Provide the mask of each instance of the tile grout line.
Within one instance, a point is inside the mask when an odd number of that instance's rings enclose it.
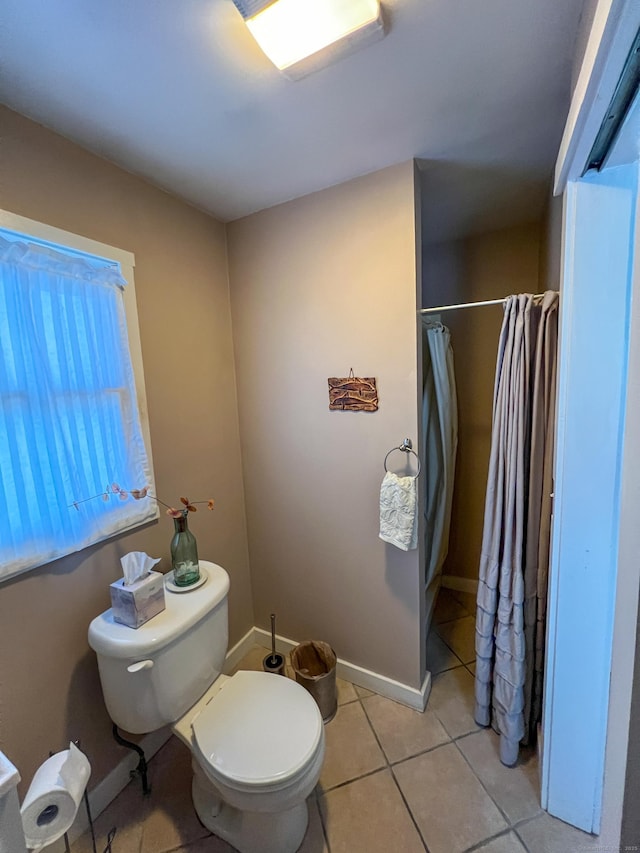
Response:
[[[321,795],[318,793],[319,781],[315,786],[314,790],[316,805],[319,817],[324,840],[328,853],[331,853],[331,847],[329,841],[328,831],[325,822],[320,802]]]
[[[433,752],[443,746],[462,740],[483,730],[480,727],[472,731],[455,736],[450,735],[436,711],[432,711],[445,732],[447,736],[447,740],[419,751],[409,756],[404,757],[394,761],[390,761],[387,757],[376,733],[366,711],[363,701],[361,698],[357,700],[361,702],[366,719],[373,731],[374,736],[381,750],[382,755],[385,761],[385,766],[392,769],[411,760]],[[377,768],[326,788],[323,792],[324,794],[365,778],[374,774],[386,768],[382,767]],[[371,694],[376,697],[379,694]],[[364,697],[365,700],[372,697]],[[346,704],[353,704],[353,702],[345,703]]]
[[[542,808],[537,814],[522,820],[514,824],[493,797],[460,748],[457,742],[486,729],[479,727],[474,731],[466,733],[457,737],[451,737],[450,742],[454,744],[465,762],[491,801],[495,806],[507,824],[507,828],[494,835],[487,838],[468,849],[470,851],[476,850],[480,846],[511,831],[515,832],[519,840],[528,852],[528,848],[516,830],[516,826],[522,826],[534,819],[541,813]],[[435,710],[433,712],[445,731],[449,734],[443,722]],[[410,757],[414,758],[432,751],[438,748],[437,746],[431,749],[427,750]],[[468,669],[469,664],[463,664],[464,668],[474,677],[476,676]],[[444,639],[438,634],[439,638],[450,648]],[[451,669],[457,669],[461,667],[455,667]],[[408,757],[405,761],[411,760]],[[396,762],[397,765],[402,762]],[[475,663],[475,659],[474,661],[469,663]],[[452,648],[452,653],[455,654]],[[443,746],[443,743],[438,746]]]
[[[542,807],[539,813],[531,817],[522,819],[513,825],[513,829],[522,845],[523,845],[527,853],[534,853],[534,851],[530,851],[529,847],[520,833],[520,831],[525,826],[532,822],[543,814],[549,814]]]
[[[452,669],[458,668],[461,666],[466,666],[465,662],[461,660],[459,656],[439,633],[436,626],[432,625],[429,631],[426,642],[427,644],[432,631],[434,631],[439,640],[445,645],[448,650],[459,662],[453,666],[440,670],[435,674],[432,670],[432,675]],[[456,619],[451,621],[457,621]],[[450,624],[449,622],[444,624]]]
[[[425,849],[426,853],[430,853],[428,846],[420,828],[417,823],[416,819],[407,801],[395,774],[393,766],[389,766],[391,776],[403,802],[411,820]]]
[[[507,830],[502,830],[496,835],[489,837],[480,843],[485,843],[509,831],[513,830],[527,851],[529,850],[517,832],[516,828],[525,824],[536,818],[544,810],[540,809],[535,815],[513,823],[499,804],[494,798],[483,781],[476,772],[458,745],[457,741],[454,741],[456,748],[483,789],[491,801],[496,807],[504,819],[507,824]],[[483,731],[483,728],[478,731]]]
[[[474,657],[473,661],[463,661],[459,654],[456,652],[443,636],[439,633],[438,628],[440,626],[434,625],[433,629],[438,637],[447,647],[456,658],[460,661],[463,666],[467,666],[467,665],[475,662],[476,658]],[[440,623],[443,624],[451,624],[457,621],[462,621],[462,619],[473,618],[470,614],[460,619],[452,620],[446,623]]]
[[[436,629],[441,625],[445,625],[463,618],[467,618],[469,616],[474,614],[468,613],[465,608],[465,612],[463,616],[458,616],[451,618],[443,619],[437,622],[433,617],[431,621],[431,625]]]
[[[446,734],[448,739],[431,747],[426,748],[414,754],[397,760],[398,761],[391,762],[389,766],[394,768],[402,764],[410,761],[416,758],[429,754],[442,747],[467,738],[483,730],[480,728],[470,732],[465,733],[461,735],[453,737],[449,734],[435,711],[432,711],[442,726]]]
[[[475,616],[475,612],[470,613],[466,604],[466,603],[456,596],[456,592],[460,593],[460,591],[451,589],[445,587],[445,589],[449,589],[450,594],[451,594],[455,601],[457,601],[469,615]],[[473,593],[470,594],[473,595]],[[470,593],[465,593],[468,594]]]
[[[320,796],[324,796],[329,793],[332,793],[351,784],[365,779],[383,770],[388,768],[388,764],[384,766],[381,766],[357,776],[322,790]]]
[[[443,669],[436,671],[432,670],[428,670],[431,672],[432,678],[434,678],[446,672],[450,672],[456,669],[465,668],[467,666],[460,661],[459,663],[454,665],[450,667],[446,667]]]
[[[346,786],[352,783],[369,777],[386,768],[390,768],[390,764],[370,721],[366,712],[362,699],[358,696],[357,700],[360,704],[366,720],[380,749],[381,754],[385,763],[384,766],[379,767],[361,774],[357,776],[339,783],[326,789],[322,795]]]
[[[360,698],[363,712],[371,730],[385,760],[388,769],[404,805],[409,817],[413,824],[426,852],[429,853],[428,847],[411,809],[407,801],[395,775],[393,768],[380,741],[363,702]]]
[[[494,804],[506,822],[508,829],[502,831],[496,835],[486,839],[478,844],[481,845],[510,831],[514,831],[519,840],[528,852],[528,847],[517,831],[515,826],[520,826],[525,824],[534,819],[542,812],[542,808],[536,815],[523,820],[515,824],[511,822],[506,814],[500,806],[495,800],[458,745],[458,741],[470,736],[478,731],[483,731],[482,726],[474,732],[467,733],[455,738],[451,738],[451,742],[455,744],[458,751],[481,786],[487,795]],[[441,623],[436,624],[432,622],[432,628],[436,633],[438,637],[459,660],[462,660],[442,636],[438,631],[438,624],[450,624],[459,620],[454,619]],[[473,661],[466,662],[462,661],[462,665],[475,679],[475,674],[468,668],[477,661],[474,657]],[[466,606],[458,599],[454,595],[454,599],[466,610]],[[435,711],[434,712],[446,732],[446,727]],[[457,666],[441,672],[451,671],[461,667]],[[468,850],[471,851],[477,849],[477,844]],[[467,612],[469,616],[474,616],[474,614]],[[469,617],[459,617],[460,619]]]
[[[513,831],[513,828],[510,826],[496,834],[484,839],[481,841],[465,849],[464,853],[473,853],[476,851],[481,850],[483,846],[500,838],[505,837]]]
[[[464,853],[470,853],[490,841],[515,830],[516,825],[512,824],[506,815],[491,795],[456,743],[483,730],[479,729],[474,732],[467,733],[456,738],[451,738],[447,741],[403,759],[388,765],[398,789],[399,787],[394,770],[400,765],[433,752],[442,747],[449,745],[455,745],[463,759],[482,788],[505,821],[507,825],[496,834],[486,837],[470,847],[465,849]],[[415,820],[400,788],[401,796],[415,824]],[[538,814],[519,822],[518,826],[523,825],[534,819]],[[416,824],[416,826],[428,852],[428,848]],[[519,839],[528,853],[528,849],[518,834]]]
[[[326,794],[337,790],[353,783],[374,775],[384,769],[384,767],[379,767],[361,775],[322,790],[321,794],[319,791],[320,781],[316,786],[315,793],[325,842],[330,853],[331,853],[331,846],[329,840],[329,833],[324,820],[323,811],[320,805],[320,799],[327,796]],[[357,695],[355,701],[359,702],[362,707],[365,718],[369,722],[366,713],[362,704],[362,698]],[[337,714],[342,706],[353,704],[353,701],[338,706]],[[387,762],[386,755],[381,748],[381,753],[385,762]]]
[[[478,782],[505,821],[509,829],[513,826],[503,810],[495,800],[480,777],[478,775],[466,757],[464,753],[460,748],[456,742],[455,744],[456,748],[464,761],[467,765]],[[503,833],[503,830],[499,831]]]

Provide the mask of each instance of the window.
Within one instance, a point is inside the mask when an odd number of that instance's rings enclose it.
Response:
[[[5,213],[0,214],[0,581],[158,517],[156,501],[124,501],[110,489],[114,482],[126,489],[153,485],[147,423],[141,423],[140,412],[146,412],[141,356],[133,287],[133,255]]]

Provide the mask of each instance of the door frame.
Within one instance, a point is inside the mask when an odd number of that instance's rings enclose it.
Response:
[[[590,33],[572,97],[567,119],[556,162],[553,195],[563,195],[569,181],[577,181],[582,175],[587,159],[610,104],[624,65],[640,25],[640,4],[635,0],[598,0]]]

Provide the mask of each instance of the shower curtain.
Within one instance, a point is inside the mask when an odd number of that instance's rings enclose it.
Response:
[[[525,294],[507,299],[499,344],[494,392],[492,438],[486,497],[476,621],[476,645],[475,720],[482,726],[492,725],[500,735],[500,758],[506,766],[517,762],[520,742],[532,740],[541,712],[547,584],[549,557],[555,402],[558,293],[548,290],[540,300]]]
[[[425,491],[425,585],[428,586],[441,569],[447,554],[454,482],[458,424],[455,376],[449,329],[437,321],[424,318],[422,327],[423,341],[423,421],[422,449],[425,474],[423,480]]]

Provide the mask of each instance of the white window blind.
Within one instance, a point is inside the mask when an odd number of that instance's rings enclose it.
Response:
[[[106,491],[114,482],[127,489],[152,485],[152,471],[140,424],[123,297],[126,284],[117,263],[7,237],[0,231],[0,580],[80,549],[157,517],[155,501],[122,501],[117,494],[93,500],[84,500]]]

